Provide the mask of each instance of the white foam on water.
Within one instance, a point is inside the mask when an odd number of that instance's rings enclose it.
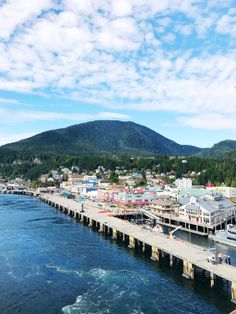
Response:
[[[90,288],[85,294],[79,295],[74,303],[70,305],[67,305],[62,308],[62,312],[65,314],[103,314],[112,313],[112,309],[114,309],[117,304],[122,304],[122,302],[127,302],[127,296],[135,299],[132,305],[133,308],[129,308],[129,305],[126,305],[126,313],[135,314],[144,314],[136,303],[137,298],[139,298],[139,294],[134,291],[128,287],[124,289],[123,282],[123,275],[121,276],[120,272],[110,270],[106,270],[99,267],[100,268],[91,268],[88,272],[84,272],[84,275],[91,276],[93,280],[91,282]]]
[[[78,295],[80,296],[77,296],[75,303],[71,305],[67,305],[62,308],[62,312],[66,314],[79,313],[77,310],[78,310],[78,306],[80,302],[81,302],[83,297],[81,296],[83,295]]]
[[[85,273],[83,271],[79,271],[70,269],[66,269],[59,266],[53,265],[46,265],[47,268],[51,269],[55,269],[57,272],[62,273],[75,274],[80,277]]]
[[[131,310],[133,311],[129,313],[131,314],[146,314],[140,309],[135,309],[133,310]]]
[[[112,273],[112,271],[101,269],[103,268],[93,268],[89,270],[88,274],[91,275],[96,278],[100,279],[104,279]]]

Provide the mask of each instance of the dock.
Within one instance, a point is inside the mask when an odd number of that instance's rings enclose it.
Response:
[[[151,252],[151,259],[158,262],[161,254],[164,254],[168,256],[169,264],[172,268],[177,259],[182,261],[183,265],[183,275],[185,278],[194,280],[195,269],[200,269],[209,272],[210,276],[209,286],[214,287],[216,276],[228,281],[231,285],[231,298],[232,302],[236,303],[236,267],[225,263],[213,264],[207,261],[210,252],[200,246],[194,245],[188,242],[171,238],[166,235],[152,232],[152,231],[143,228],[143,227],[115,217],[109,212],[95,203],[90,201],[85,201],[85,203],[81,205],[78,201],[57,195],[49,194],[42,194],[37,197],[42,201],[71,216],[85,223],[89,226],[97,229],[97,231],[110,235],[113,239],[120,239],[125,242],[128,246],[130,248],[140,247],[144,253],[149,248]]]

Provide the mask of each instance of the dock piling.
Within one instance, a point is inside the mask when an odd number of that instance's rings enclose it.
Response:
[[[184,259],[183,262],[183,277],[187,278],[188,279],[194,279],[194,269],[192,263],[190,262],[186,259]]]
[[[154,261],[159,261],[159,252],[157,247],[153,246],[152,245],[151,252],[151,259]]]
[[[129,243],[128,247],[131,248],[135,248],[135,240],[133,236],[129,236]]]
[[[236,282],[234,281],[232,282],[231,283],[231,301],[236,304]]]
[[[214,274],[212,271],[210,274],[210,284],[211,288],[214,287],[215,282],[214,281]]]

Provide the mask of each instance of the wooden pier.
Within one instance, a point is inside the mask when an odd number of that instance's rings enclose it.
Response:
[[[143,228],[139,225],[133,224],[127,221],[122,220],[115,217],[110,213],[92,202],[86,201],[82,208],[80,203],[74,200],[65,198],[57,195],[46,194],[37,196],[42,201],[71,216],[76,218],[90,226],[95,228],[100,232],[109,234],[115,239],[120,239],[127,243],[130,248],[141,247],[144,252],[150,246],[151,254],[151,259],[158,262],[160,254],[166,254],[169,258],[169,263],[172,268],[176,259],[183,261],[183,276],[189,279],[194,279],[194,273],[196,268],[209,272],[210,286],[213,287],[215,282],[215,278],[219,277],[224,279],[231,283],[231,296],[232,302],[236,303],[236,267],[223,263],[214,265],[207,261],[210,252],[199,246],[191,244],[187,242],[171,238],[166,235],[155,233]]]

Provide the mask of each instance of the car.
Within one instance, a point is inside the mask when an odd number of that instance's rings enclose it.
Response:
[[[215,255],[210,255],[207,259],[207,261],[213,264],[217,264],[218,262],[218,261]]]

